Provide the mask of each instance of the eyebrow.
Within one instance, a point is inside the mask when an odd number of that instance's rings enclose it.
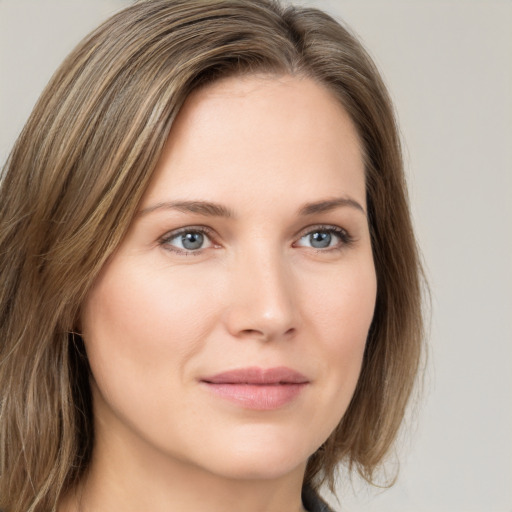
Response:
[[[162,202],[143,209],[139,213],[139,215],[144,215],[159,210],[177,210],[186,213],[195,213],[206,216],[222,217],[229,218],[234,217],[233,212],[224,206],[216,203],[204,201],[198,201],[195,200],[191,201],[176,201]]]
[[[137,215],[145,215],[160,210],[176,210],[185,213],[195,213],[201,215],[215,217],[234,218],[235,214],[228,208],[220,204],[207,201],[195,200],[187,201],[184,200],[180,201],[175,201],[161,202],[143,209]],[[359,202],[351,198],[343,197],[304,204],[299,210],[299,215],[306,216],[328,212],[341,207],[349,207],[354,208],[360,211],[366,216],[366,212]]]
[[[310,203],[308,203],[301,207],[298,214],[305,216],[328,212],[341,207],[349,207],[354,208],[362,212],[366,217],[366,212],[360,203],[353,199],[346,197],[340,197],[342,198],[337,198]]]

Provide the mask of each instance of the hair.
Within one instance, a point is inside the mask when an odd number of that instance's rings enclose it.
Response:
[[[361,373],[352,401],[337,428],[308,461],[304,484],[318,486],[323,480],[332,483],[336,467],[341,461],[371,481],[397,435],[421,362],[423,331],[421,308],[422,272],[410,218],[398,131],[391,102],[376,67],[358,40],[345,28],[321,10],[282,5],[272,0],[150,0],[140,2],[114,15],[83,40],[61,65],[43,92],[4,166],[0,192],[0,505],[4,512],[30,512],[55,511],[60,497],[79,482],[90,462],[93,443],[92,410],[87,359],[81,338],[76,334],[82,302],[103,264],[124,236],[147,186],[180,107],[193,90],[224,77],[260,73],[308,77],[330,89],[349,114],[359,134],[364,152],[369,223],[378,287],[375,311],[367,341]]]

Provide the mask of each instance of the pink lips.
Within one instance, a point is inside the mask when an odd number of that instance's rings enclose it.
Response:
[[[214,393],[245,408],[257,410],[272,410],[282,407],[294,400],[307,385],[309,381],[305,376],[287,367],[278,367],[266,369],[254,367],[227,371],[200,380]]]

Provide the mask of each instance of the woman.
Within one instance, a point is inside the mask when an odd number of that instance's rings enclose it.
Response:
[[[326,480],[332,487],[336,466],[341,462],[371,480],[396,436],[416,376],[421,349],[420,267],[409,215],[397,131],[389,98],[374,65],[354,37],[326,14],[314,9],[284,7],[268,0],[148,0],[118,13],[85,39],[65,61],[43,93],[7,162],[0,191],[1,325],[0,507],[3,511],[204,510],[327,511],[315,490]]]

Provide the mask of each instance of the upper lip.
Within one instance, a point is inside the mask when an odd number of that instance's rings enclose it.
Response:
[[[271,368],[250,367],[230,370],[200,379],[204,382],[214,384],[251,384],[255,385],[296,384],[308,383],[309,379],[299,372],[287,367],[282,366]]]

